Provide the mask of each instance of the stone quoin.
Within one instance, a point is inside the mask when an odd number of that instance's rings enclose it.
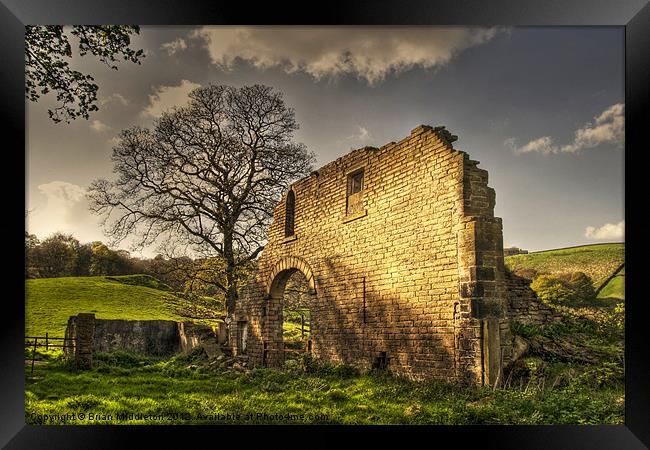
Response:
[[[488,174],[464,152],[452,148],[456,138],[444,128],[420,125],[400,142],[354,150],[293,183],[274,211],[267,244],[258,261],[256,272],[240,293],[236,309],[230,318],[229,341],[236,355],[248,355],[250,363],[278,368],[284,363],[283,328],[283,293],[288,278],[298,270],[308,279],[310,298],[312,354],[326,363],[351,365],[364,369],[379,365],[398,375],[420,380],[435,378],[479,384],[497,384],[512,352],[508,310],[508,283],[505,275],[501,218],[494,217],[495,193],[488,185]]]

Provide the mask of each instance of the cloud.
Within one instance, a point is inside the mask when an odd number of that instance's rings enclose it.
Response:
[[[149,95],[149,104],[142,113],[143,116],[158,117],[165,111],[175,106],[182,106],[188,102],[188,94],[194,89],[200,87],[200,85],[187,80],[183,79],[178,86],[158,86],[154,88],[154,93]]]
[[[29,214],[26,215],[26,230],[42,239],[56,232],[70,233],[82,243],[87,243],[99,240],[105,242],[106,238],[101,231],[101,218],[92,214],[89,210],[89,205],[86,196],[87,191],[84,187],[67,182],[59,180],[37,186],[39,194],[45,198],[44,202],[36,201],[28,206]],[[149,257],[153,257],[156,253],[154,249],[147,249],[139,254],[144,254]],[[123,244],[123,248],[127,248],[132,241],[129,237]]]
[[[535,152],[544,154],[569,153],[578,153],[582,150],[596,147],[602,144],[613,144],[620,148],[622,147],[624,140],[624,104],[618,103],[609,107],[598,116],[594,117],[594,122],[589,122],[574,132],[574,141],[570,144],[564,145],[560,147],[554,144],[553,140],[550,136],[546,136],[535,139],[520,147],[516,147],[516,139],[511,137],[504,141],[504,145],[512,149],[514,153],[519,154],[531,153]]]
[[[31,212],[27,217],[29,233],[33,233],[42,238],[58,231],[72,233],[79,239],[86,238],[96,239],[98,234],[97,220],[90,214],[85,196],[87,190],[82,187],[68,182],[56,180],[49,183],[39,185],[38,190],[45,198],[45,202],[42,206],[30,207]]]
[[[487,42],[500,31],[494,28],[440,27],[364,27],[358,28],[332,27],[203,27],[192,32],[190,37],[202,41],[209,53],[213,63],[225,70],[232,69],[238,59],[245,61],[259,69],[280,68],[288,73],[305,72],[316,80],[351,75],[364,80],[371,86],[384,80],[388,74],[397,74],[416,67],[428,69],[444,66],[457,54],[467,48]]]
[[[77,185],[62,181],[54,181],[49,183],[39,185],[38,190],[47,197],[48,201],[54,200],[63,204],[69,206],[79,201],[84,198],[86,190]]]
[[[364,127],[358,126],[358,133],[356,134],[351,135],[345,138],[345,140],[352,140],[367,141],[371,139],[371,136],[368,130]]]
[[[621,148],[624,140],[624,104],[618,103],[611,106],[598,116],[594,118],[595,123],[588,123],[583,127],[575,131],[574,143],[562,147],[562,151],[574,153],[584,149],[592,148],[605,143],[617,144]]]
[[[125,97],[118,93],[113,93],[113,94],[107,97],[102,97],[100,101],[100,105],[102,106],[113,102],[117,102],[123,105],[123,106],[127,106],[129,102],[128,101]]]
[[[170,42],[164,43],[161,45],[161,49],[166,51],[168,55],[172,55],[179,51],[187,49],[187,44],[185,40],[181,38],[179,38]]]
[[[99,133],[102,132],[109,130],[111,127],[98,120],[93,120],[92,125],[91,123],[90,128]]]
[[[506,139],[505,144],[509,147],[513,149],[516,154],[522,154],[536,152],[542,153],[544,154],[557,153],[558,148],[553,142],[552,138],[548,136],[545,136],[529,142],[525,145],[521,147],[516,147],[516,140],[513,138]]]
[[[614,224],[608,223],[598,228],[590,226],[585,229],[585,237],[594,239],[603,240],[607,240],[624,239],[624,221]]]

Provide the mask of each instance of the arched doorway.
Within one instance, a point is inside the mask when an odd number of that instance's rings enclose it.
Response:
[[[283,315],[282,333],[283,337],[284,355],[285,362],[290,359],[297,359],[302,353],[311,353],[312,349],[311,328],[311,296],[309,292],[308,281],[304,274],[296,269],[289,277],[286,282],[282,301]]]
[[[264,343],[263,366],[282,367],[286,359],[295,359],[302,353],[313,351],[314,333],[314,328],[312,320],[316,295],[314,278],[311,269],[301,258],[292,257],[283,259],[275,266],[267,286],[265,333],[267,339]]]

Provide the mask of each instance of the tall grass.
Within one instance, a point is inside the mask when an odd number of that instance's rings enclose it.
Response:
[[[76,372],[61,361],[38,369],[34,378],[28,378],[26,397],[26,423],[115,424],[217,424],[221,423],[266,424],[312,424],[325,423],[348,424],[540,424],[623,423],[623,385],[617,374],[607,378],[601,368],[575,366],[573,378],[554,386],[533,381],[521,385],[512,383],[510,389],[468,388],[441,381],[412,382],[376,370],[361,374],[343,366],[313,368],[309,371],[293,370],[255,369],[247,373],[231,373],[215,369],[199,354],[169,359],[146,358],[126,354],[108,355],[97,355],[95,367],[90,371]],[[600,376],[605,382],[595,388],[594,381]]]

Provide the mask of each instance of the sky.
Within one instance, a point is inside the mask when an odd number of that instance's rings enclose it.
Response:
[[[403,138],[418,125],[444,126],[459,138],[453,147],[466,152],[489,172],[489,185],[496,190],[495,216],[503,218],[504,247],[515,246],[533,251],[602,242],[624,241],[624,27],[542,27],[518,28],[393,27],[185,27],[143,26],[131,45],[146,51],[141,65],[123,62],[115,72],[90,56],[72,58],[71,67],[93,75],[99,87],[99,111],[70,123],[52,123],[46,111],[57,103],[51,94],[34,103],[26,100],[26,229],[42,239],[57,231],[73,234],[80,242],[111,241],[102,233],[101,218],[90,213],[84,192],[95,178],[113,178],[111,155],[119,131],[136,125],[150,128],[161,112],[188,102],[187,94],[194,88],[212,83],[238,86],[263,83],[283,92],[286,104],[294,109],[299,128],[294,137],[317,155],[317,168],[355,149],[368,145],[377,147]],[[133,254],[152,258],[157,252],[154,246]],[[128,240],[118,247],[129,249]]]

